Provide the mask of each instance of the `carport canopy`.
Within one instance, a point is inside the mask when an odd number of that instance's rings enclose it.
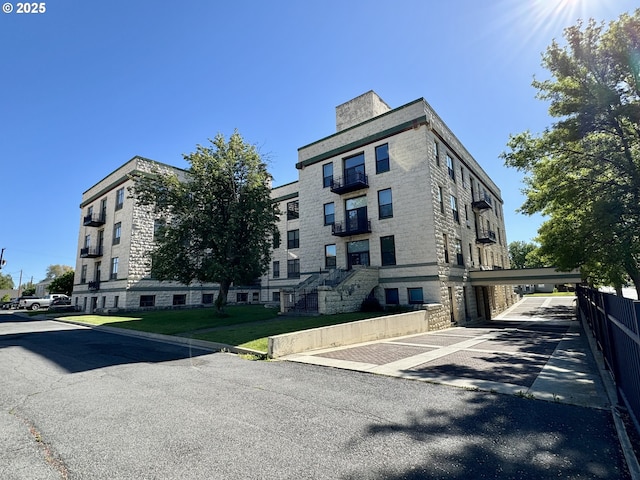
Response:
[[[563,272],[559,271],[554,267],[547,267],[543,268],[511,269],[481,270],[469,271],[471,286],[515,285],[544,284],[578,284],[582,282],[580,270],[577,269],[569,272]]]

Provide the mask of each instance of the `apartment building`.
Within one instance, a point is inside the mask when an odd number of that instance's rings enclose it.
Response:
[[[331,313],[357,310],[365,299],[375,298],[383,307],[408,306],[430,310],[434,322],[441,326],[489,318],[516,301],[510,286],[471,286],[469,271],[508,268],[507,244],[500,190],[423,98],[393,109],[372,91],[336,107],[336,132],[298,149],[298,180],[272,189],[272,196],[282,212],[275,237],[270,269],[255,286],[233,286],[229,291],[228,303],[277,303],[283,312]],[[73,301],[84,312],[174,307],[212,304],[218,289],[216,284],[182,284],[153,280],[148,255],[154,243],[155,219],[153,209],[139,207],[129,195],[132,173],[150,173],[155,169],[184,178],[184,170],[136,156],[83,193],[82,198]]]
[[[507,243],[500,190],[423,98],[393,110],[372,90],[336,108],[336,133],[298,149],[299,180],[272,191],[283,213],[279,224],[280,239],[274,245],[272,269],[261,283],[268,299],[276,301],[284,294],[282,310],[315,309],[322,313],[354,309],[367,297],[375,297],[383,305],[440,306],[444,313],[439,318],[464,323],[493,315],[515,302],[511,287],[471,287],[468,273],[474,269],[508,269]],[[350,284],[345,272],[361,271]],[[309,292],[317,296],[309,305]]]
[[[152,278],[149,254],[154,244],[154,234],[157,226],[155,214],[152,208],[138,206],[128,191],[133,185],[130,175],[156,172],[175,174],[180,178],[185,179],[184,170],[141,157],[136,156],[84,192],[82,196],[78,245],[72,302],[82,311],[100,313],[121,310],[134,310],[158,308],[174,308],[197,305],[213,305],[218,289],[218,284],[195,283],[187,286],[176,282],[159,281]],[[244,303],[259,302],[260,288],[252,287],[234,287],[229,294],[231,301]]]

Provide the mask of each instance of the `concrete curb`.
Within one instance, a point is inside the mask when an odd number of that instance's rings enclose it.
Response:
[[[248,354],[266,357],[266,352],[219,343],[183,337],[175,336],[132,330],[128,330],[120,328],[94,325],[89,324],[66,319],[50,318],[42,315],[43,319],[85,327],[95,330],[113,334],[146,339],[159,342],[182,346],[193,347],[214,352],[222,351],[237,354]]]

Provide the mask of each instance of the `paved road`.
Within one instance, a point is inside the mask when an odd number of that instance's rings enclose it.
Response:
[[[0,479],[302,479],[457,479],[628,478],[611,421],[607,411],[330,368],[287,362],[251,362],[230,354],[208,352],[110,334],[55,322],[27,320],[13,315],[0,315]]]

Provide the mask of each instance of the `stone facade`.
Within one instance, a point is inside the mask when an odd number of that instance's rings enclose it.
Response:
[[[150,174],[157,172],[164,174],[174,174],[184,181],[185,172],[180,169],[141,157],[136,156],[83,193],[82,198],[78,247],[72,301],[78,309],[87,312],[106,313],[122,310],[130,311],[157,308],[179,308],[183,306],[207,305],[212,304],[218,292],[218,284],[193,284],[188,286],[174,282],[161,282],[151,278],[150,252],[154,244],[155,215],[152,208],[138,206],[128,190],[134,185],[129,176],[133,174]],[[230,303],[242,302],[250,303],[260,301],[260,289],[237,287],[230,289],[228,299]]]
[[[280,226],[283,241],[274,251],[274,259],[298,259],[299,280],[303,283],[319,272],[334,269],[350,269],[358,263],[378,267],[378,285],[373,292],[382,305],[441,304],[450,321],[462,324],[493,316],[513,303],[516,298],[509,287],[471,287],[468,276],[470,269],[508,268],[508,253],[500,190],[423,98],[392,110],[372,91],[336,108],[337,133],[300,148],[298,154],[299,180],[293,184],[274,189],[274,197],[281,199],[281,207],[294,200],[298,203],[299,217],[292,221],[282,215]],[[327,288],[319,290],[319,303],[338,296]],[[278,294],[268,292],[278,287],[276,279],[264,277],[263,290],[269,281],[267,296]],[[352,188],[342,188],[354,171],[359,184]],[[286,235],[295,230],[299,242],[286,244]],[[350,299],[352,308],[363,300]],[[349,224],[358,224],[357,229],[349,229]],[[335,308],[325,306],[327,313]]]

